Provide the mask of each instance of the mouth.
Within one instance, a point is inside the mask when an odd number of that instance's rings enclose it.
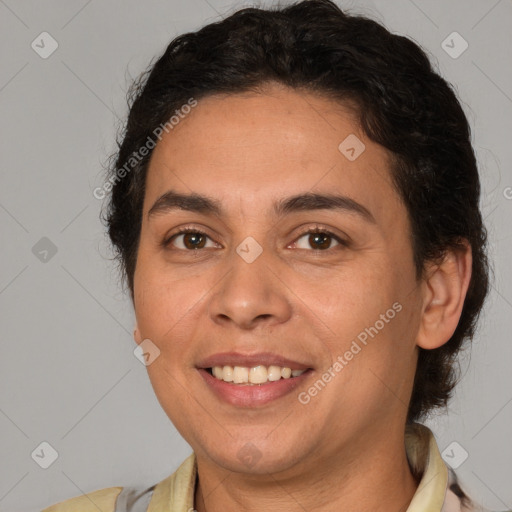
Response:
[[[242,354],[233,352],[213,355],[200,362],[196,367],[208,389],[219,399],[237,407],[252,408],[264,406],[289,394],[299,386],[304,385],[314,371],[314,367],[272,353]]]

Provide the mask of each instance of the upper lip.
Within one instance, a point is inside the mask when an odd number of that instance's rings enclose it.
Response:
[[[262,352],[250,354],[245,354],[237,352],[225,352],[211,355],[201,360],[197,365],[198,368],[211,368],[215,366],[239,366],[252,368],[259,365],[268,366],[273,365],[283,367],[287,367],[293,370],[306,370],[312,367],[310,366],[274,353],[268,352]]]

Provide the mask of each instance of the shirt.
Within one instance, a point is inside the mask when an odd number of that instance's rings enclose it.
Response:
[[[117,512],[193,512],[197,470],[197,460],[194,452],[182,462],[174,473],[158,483],[146,488],[124,487],[110,487],[72,498],[44,509],[42,512]],[[406,512],[490,512],[475,503],[463,492],[455,474],[443,461],[433,434],[426,426],[415,423],[406,427],[405,438],[406,454],[413,474],[420,478],[419,484]]]

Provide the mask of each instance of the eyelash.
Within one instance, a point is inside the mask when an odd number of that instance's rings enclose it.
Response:
[[[337,241],[342,248],[346,248],[349,246],[349,242],[341,238],[331,231],[320,226],[315,226],[313,227],[309,227],[298,235],[296,239],[297,240],[308,234],[315,234],[317,233],[326,235]],[[192,227],[185,227],[180,229],[169,237],[166,237],[162,242],[162,247],[167,249],[170,244],[171,244],[172,240],[182,234],[194,233],[211,239],[208,234],[200,229]],[[330,248],[328,249],[312,249],[313,252],[329,252],[335,248]],[[176,249],[188,252],[194,252],[198,249]]]

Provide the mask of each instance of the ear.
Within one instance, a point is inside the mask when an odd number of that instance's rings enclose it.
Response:
[[[142,337],[141,335],[137,324],[135,324],[134,331],[134,339],[138,346],[142,341]]]
[[[472,257],[471,248],[467,240],[463,240],[460,248],[448,249],[441,263],[434,264],[432,263],[427,266],[423,283],[423,310],[416,342],[419,347],[426,349],[435,349],[446,343],[452,336],[458,324],[471,278],[472,266]]]

